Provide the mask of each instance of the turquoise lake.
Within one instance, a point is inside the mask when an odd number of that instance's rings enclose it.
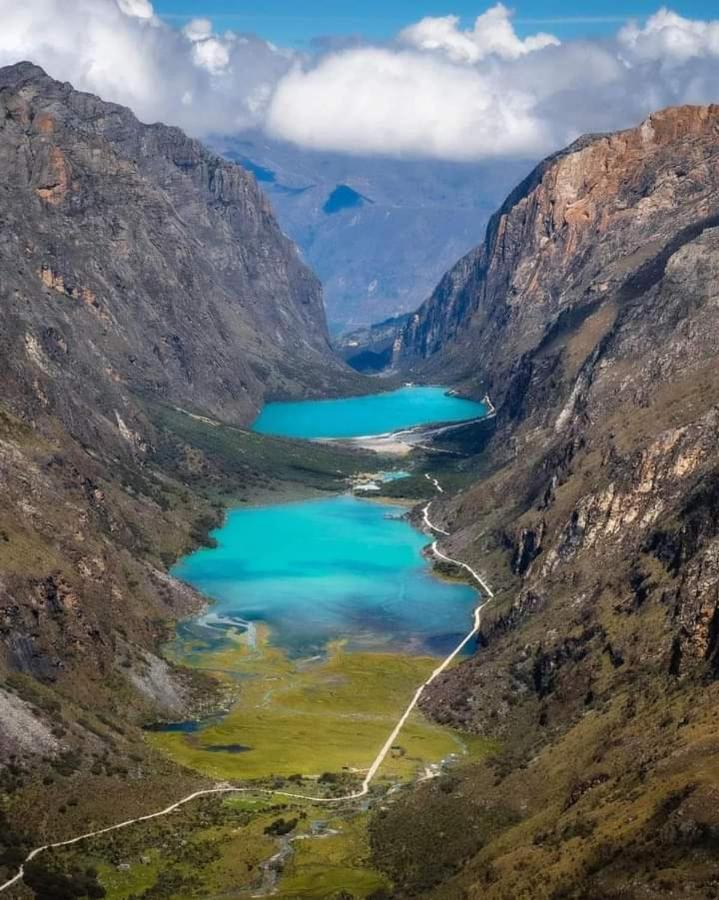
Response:
[[[231,511],[224,526],[214,533],[219,545],[214,549],[203,549],[182,560],[172,572],[216,601],[206,615],[191,626],[220,634],[226,626],[261,621],[271,626],[272,642],[294,656],[319,654],[331,639],[347,638],[351,647],[367,649],[402,649],[412,652],[446,653],[468,629],[477,594],[469,586],[445,583],[435,578],[421,552],[429,539],[400,518],[406,511],[403,507],[364,501],[348,495],[322,499]]]
[[[313,439],[322,438],[347,438],[381,434],[422,424],[437,422],[453,422],[480,417],[486,413],[486,407],[481,403],[448,395],[445,388],[433,386],[408,386],[389,393],[332,400],[269,403],[263,410],[253,425],[253,430],[262,433],[289,437]]]

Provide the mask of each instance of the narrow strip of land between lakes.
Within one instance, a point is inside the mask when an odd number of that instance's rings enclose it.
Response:
[[[319,438],[315,439],[324,442],[337,442],[360,448],[397,456],[406,456],[414,449],[422,449],[432,452],[439,452],[452,455],[460,455],[453,451],[445,449],[439,450],[424,442],[427,439],[434,439],[444,434],[468,427],[497,417],[497,410],[487,393],[482,401],[487,411],[481,416],[475,418],[435,424],[421,424],[398,430],[373,435],[339,438]]]
[[[427,687],[446,670],[467,645],[478,633],[481,626],[481,611],[495,596],[487,582],[474,568],[443,553],[435,540],[431,546],[432,554],[439,559],[464,569],[479,585],[485,598],[473,611],[473,625],[471,630],[447,657],[418,688],[407,707],[366,773],[360,790],[340,797],[316,797],[274,789],[251,787],[234,787],[228,784],[220,784],[215,787],[196,791],[162,810],[79,835],[67,840],[49,843],[34,849],[28,854],[15,876],[0,885],[1,893],[24,878],[24,866],[45,851],[74,845],[83,841],[125,828],[133,825],[163,817],[198,798],[211,796],[242,793],[265,794],[321,804],[348,802],[364,798],[369,792],[371,783]],[[423,508],[423,522],[431,530],[445,535],[449,533],[433,525],[429,517],[431,501]],[[427,475],[439,493],[444,493],[443,489],[437,480]]]

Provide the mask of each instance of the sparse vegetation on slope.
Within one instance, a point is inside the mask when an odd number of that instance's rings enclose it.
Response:
[[[714,213],[719,197],[716,173],[716,106],[668,109],[627,133],[587,138],[541,165],[511,196],[492,222],[485,245],[451,272],[406,337],[411,364],[430,374],[446,366],[479,392],[489,389],[498,412],[492,439],[478,443],[478,483],[439,503],[433,513],[452,534],[449,551],[482,565],[498,596],[484,617],[481,652],[432,685],[423,708],[440,722],[502,741],[500,754],[460,774],[459,795],[474,797],[488,817],[510,810],[513,818],[454,863],[447,880],[430,888],[410,869],[398,896],[510,898],[715,896],[718,886],[714,856],[717,722],[716,713],[717,524],[716,507],[716,293],[719,241]],[[415,803],[427,802],[426,826],[433,834],[433,790],[424,787]],[[397,862],[376,850],[376,862],[390,872]],[[421,857],[422,833],[407,850],[410,858]]]

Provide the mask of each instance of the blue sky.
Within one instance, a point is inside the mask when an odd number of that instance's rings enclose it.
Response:
[[[494,0],[373,0],[306,0],[260,0],[155,0],[154,5],[158,13],[179,24],[192,17],[203,16],[212,18],[218,28],[253,32],[284,46],[303,46],[316,36],[357,34],[376,39],[388,38],[402,27],[425,16],[455,14],[463,16],[468,24]],[[549,30],[563,38],[614,31],[623,19],[648,15],[664,5],[685,16],[711,18],[717,15],[717,4],[711,0],[595,0],[591,3],[579,3],[575,0],[506,0],[506,5],[516,11],[515,26],[520,34],[540,29]]]

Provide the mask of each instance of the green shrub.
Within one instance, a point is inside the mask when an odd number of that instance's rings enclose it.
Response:
[[[273,836],[282,836],[288,834],[294,830],[299,822],[297,818],[286,820],[283,818],[279,818],[273,822],[264,829],[265,834]]]

